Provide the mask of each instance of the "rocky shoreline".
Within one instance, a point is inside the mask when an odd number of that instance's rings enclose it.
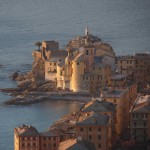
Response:
[[[9,93],[11,97],[13,98],[4,102],[4,105],[28,105],[41,102],[48,101],[60,101],[58,100],[67,101],[73,101],[86,102],[90,100],[91,100],[92,96],[90,94],[76,93],[71,92],[73,91],[69,91],[61,90],[56,88],[56,83],[51,81],[46,81],[42,80],[34,75],[32,72],[28,72],[25,74],[19,74],[18,72],[14,72],[11,76],[11,79],[15,81],[17,81],[17,87],[15,88],[10,88],[0,89],[0,93],[1,92]]]

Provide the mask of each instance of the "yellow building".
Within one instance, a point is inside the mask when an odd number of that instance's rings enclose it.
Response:
[[[105,86],[107,84],[107,80],[111,75],[113,69],[114,71],[115,65],[115,54],[111,46],[107,44],[102,42],[99,38],[89,34],[87,31],[85,36],[78,37],[72,40],[68,43],[68,49],[67,47],[68,55],[65,60],[63,60],[58,64],[57,69],[57,87],[60,88],[65,89],[69,89],[75,92],[87,92],[94,93],[99,92],[100,88]]]

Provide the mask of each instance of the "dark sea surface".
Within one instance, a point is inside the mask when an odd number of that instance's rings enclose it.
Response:
[[[64,48],[68,41],[78,35],[84,35],[84,27],[88,26],[90,31],[94,35],[99,36],[102,40],[111,44],[117,55],[128,55],[133,54],[136,52],[150,52],[150,0],[0,0],[0,62],[3,66],[0,70],[0,88],[16,86],[16,83],[10,80],[9,77],[11,73],[17,70],[26,71],[31,68],[32,60],[31,54],[33,49],[35,49],[34,43],[37,41],[48,40],[56,40],[60,42],[60,47]],[[0,105],[0,150],[13,150],[13,129],[17,126],[23,124],[30,124],[36,127],[40,131],[48,129],[51,124],[64,114],[78,109],[80,104],[76,103],[54,102],[46,102],[27,106],[7,106]],[[11,97],[4,93],[0,93],[0,104]]]

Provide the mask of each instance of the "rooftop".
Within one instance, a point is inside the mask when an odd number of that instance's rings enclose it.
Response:
[[[60,143],[59,146],[58,150],[88,150],[84,145],[76,141],[78,140],[74,139],[70,139],[68,140],[67,140],[63,142]]]
[[[57,57],[52,57],[48,60],[45,61],[47,62],[59,62],[61,59]]]
[[[94,111],[86,113],[85,113],[80,116],[79,116],[78,120],[77,125],[102,125],[100,126],[108,125],[109,121],[109,116],[107,115],[103,115],[96,112],[92,112]]]
[[[128,76],[121,74],[114,74],[116,75],[112,75],[110,78],[114,80],[121,80],[126,78]]]
[[[101,96],[99,97],[104,98],[118,98],[122,96],[122,95],[126,93],[126,89],[117,89],[110,87],[107,88],[101,92]]]
[[[22,125],[22,126],[15,128],[15,132],[16,131],[18,135],[23,136],[37,136],[39,134],[36,128],[30,125],[29,126],[25,125]]]
[[[95,99],[93,99],[93,100],[89,102],[84,105],[81,111],[84,112],[91,112],[89,111],[101,112],[114,111],[116,107],[116,105],[112,103],[106,101],[100,100],[102,101]]]
[[[139,95],[138,96],[135,102],[131,108],[130,112],[133,113],[131,112],[136,113],[134,112],[139,113],[137,112],[142,113],[150,113],[150,95],[143,96]]]

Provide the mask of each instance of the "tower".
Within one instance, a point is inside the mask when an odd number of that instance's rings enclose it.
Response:
[[[89,32],[88,25],[85,29],[85,36],[88,36],[89,34]]]

